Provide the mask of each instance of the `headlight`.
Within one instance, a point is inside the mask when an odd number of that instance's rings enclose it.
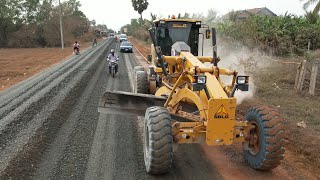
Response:
[[[206,76],[195,76],[195,77],[197,84],[206,84]]]
[[[249,82],[249,76],[238,76],[237,79],[237,84],[245,84]]]
[[[192,90],[195,91],[200,91],[206,88],[206,76],[204,75],[194,75],[193,77],[192,86]]]
[[[162,20],[158,22],[161,24],[165,24],[165,22],[166,21]]]
[[[201,25],[201,22],[199,21],[195,23],[197,24],[195,25]]]

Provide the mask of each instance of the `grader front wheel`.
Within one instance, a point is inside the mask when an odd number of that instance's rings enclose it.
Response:
[[[144,127],[144,159],[147,172],[151,174],[162,174],[167,173],[170,169],[172,164],[173,158],[173,148],[172,150],[173,138],[171,132],[171,118],[169,113],[167,109],[162,107],[151,107],[146,110],[145,116]]]
[[[253,128],[251,129],[247,140],[244,144],[245,161],[253,168],[260,170],[269,170],[277,167],[281,162],[284,157],[285,149],[285,124],[284,120],[274,109],[267,107],[259,107],[250,109],[245,117],[249,121]]]

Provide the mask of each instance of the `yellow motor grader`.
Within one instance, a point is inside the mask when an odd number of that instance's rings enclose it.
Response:
[[[237,91],[249,91],[249,76],[240,75],[235,71],[217,67],[220,60],[217,56],[216,39],[216,30],[197,20],[165,19],[160,19],[153,22],[153,27],[149,30],[152,41],[152,51],[148,57],[150,65],[147,71],[142,66],[135,67],[133,74],[134,93],[115,91],[105,92],[99,103],[99,112],[104,113],[121,114],[125,113],[144,116],[144,159],[147,172],[151,174],[163,174],[170,170],[173,160],[173,152],[177,144],[190,143],[205,143],[212,146],[223,145],[230,145],[234,143],[242,143],[246,162],[254,169],[263,170],[269,170],[278,166],[283,158],[285,151],[285,125],[284,120],[274,109],[264,106],[254,107],[248,111],[244,119],[236,119],[236,100],[234,96]],[[199,50],[201,47],[203,55],[203,43],[205,39],[212,39],[213,56],[199,56]],[[220,76],[232,76],[230,84],[225,84],[221,81]]]

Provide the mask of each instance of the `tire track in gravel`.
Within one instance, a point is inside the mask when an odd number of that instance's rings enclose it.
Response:
[[[40,90],[46,86],[53,80],[70,69],[76,64],[79,64],[79,61],[82,61],[93,54],[96,49],[89,49],[81,56],[74,56],[67,60],[62,62],[55,66],[27,79],[0,93],[0,118],[2,118],[6,115],[12,111],[18,106],[35,94]]]
[[[200,179],[222,179],[216,170],[212,168],[198,145],[185,145],[181,146],[174,156],[174,164],[170,173],[160,176],[151,176],[146,173],[143,159],[142,128],[143,119],[135,116],[123,115],[113,115],[99,114],[97,110],[100,97],[106,89],[110,90],[131,91],[131,72],[135,66],[139,63],[134,54],[120,54],[119,72],[114,79],[108,73],[107,64],[104,59],[105,55],[99,54],[100,58],[87,67],[81,68],[76,76],[69,79],[61,89],[57,89],[57,94],[53,97],[47,100],[35,115],[28,125],[28,128],[18,131],[21,138],[20,142],[26,142],[16,158],[10,160],[10,164],[0,178],[1,179],[82,179]],[[114,48],[119,51],[119,44],[112,43],[107,49]],[[40,128],[35,127],[38,122]],[[10,141],[9,144],[16,144]],[[30,132],[27,136],[25,132]],[[54,109],[53,106],[59,106]]]
[[[95,88],[96,88],[96,84],[106,84],[99,82],[100,76],[99,76],[105,65],[105,61],[102,61],[101,65],[98,68],[97,72],[93,75],[92,79],[88,84],[82,96],[84,98],[80,98],[73,110],[67,119],[65,124],[60,129],[58,134],[53,143],[49,145],[48,151],[45,155],[47,160],[40,162],[38,171],[35,175],[35,179],[48,179],[54,177],[54,170],[57,169],[57,165],[63,161],[64,156],[62,156],[65,150],[68,146],[69,139],[72,139],[73,133],[78,122],[77,120],[80,119],[81,112],[85,107],[89,100],[90,95]]]
[[[76,103],[77,99],[87,84],[85,83],[96,70],[102,57],[96,56],[97,60],[85,58],[86,63],[77,62],[84,65],[74,72],[78,75],[76,76],[65,77],[69,82],[64,84],[66,85],[57,91],[59,92],[54,96],[52,96],[52,100],[47,99],[47,102],[44,103],[41,108],[36,110],[37,111],[28,125],[25,129],[20,130],[16,139],[17,140],[12,141],[10,145],[5,147],[1,152],[0,158],[5,159],[7,163],[1,165],[2,169],[1,173],[2,177],[31,177],[34,170],[40,160],[42,155],[47,148],[47,144],[49,144],[53,141],[57,131],[59,131],[60,126],[65,122],[65,118],[68,114],[71,107]],[[2,152],[9,152],[11,144],[12,150],[16,152],[16,156]],[[107,43],[103,43],[99,51],[103,52]],[[93,55],[99,55],[100,53]],[[31,108],[31,114],[32,112],[32,106]]]
[[[137,137],[137,127],[135,127],[135,119],[130,116],[124,115],[112,115],[100,114],[98,124],[93,143],[85,179],[128,179],[128,177],[135,179],[140,179],[142,174],[144,174],[143,167],[140,165],[143,160],[140,156],[140,148],[135,148],[142,144]],[[128,54],[124,54],[120,53],[120,75],[112,82],[113,86],[111,87],[107,87],[107,90],[131,91],[130,81],[131,71],[136,64],[134,59],[129,58]],[[119,50],[119,46],[117,46],[116,50]],[[139,158],[136,157],[138,154]]]
[[[6,96],[0,96],[6,98],[12,98],[10,104],[8,104],[2,108],[0,126],[0,148],[3,148],[9,142],[14,139],[16,134],[25,126],[29,123],[29,120],[33,118],[43,106],[52,99],[56,97],[60,90],[69,83],[69,79],[76,78],[76,77],[83,66],[88,63],[87,59],[94,55],[92,54],[101,48],[92,50],[80,59],[76,58],[65,68],[64,67],[60,68],[59,73],[53,73],[53,75],[49,73],[45,78],[41,74],[34,77],[38,80],[38,76],[42,77],[37,84],[41,85],[34,85],[34,88],[29,89],[29,91],[25,92],[23,91],[18,93],[19,96],[17,98],[15,92]],[[22,84],[22,89],[29,85]],[[53,70],[47,70],[50,72]],[[21,90],[21,87],[17,88]],[[60,67],[58,64],[57,67]]]
[[[102,69],[99,73],[99,79],[94,89],[88,98],[89,100],[81,111],[80,116],[77,120],[77,126],[73,129],[68,129],[73,132],[71,138],[67,141],[68,146],[64,148],[63,157],[58,163],[52,175],[52,179],[83,179],[85,171],[87,167],[88,160],[90,152],[92,148],[92,139],[93,141],[95,131],[96,131],[99,114],[97,111],[98,103],[101,95],[105,90],[106,86],[111,88],[115,85],[113,78],[107,74],[107,63],[104,62],[104,65]]]

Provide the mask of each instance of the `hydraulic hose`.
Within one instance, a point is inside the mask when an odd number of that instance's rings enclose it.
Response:
[[[169,76],[168,75],[166,68],[164,64],[163,55],[161,49],[161,48],[157,43],[154,33],[153,29],[151,28],[150,27],[149,32],[150,36],[153,44],[154,44],[155,51],[157,55],[159,61],[161,65],[162,71],[165,76]]]

